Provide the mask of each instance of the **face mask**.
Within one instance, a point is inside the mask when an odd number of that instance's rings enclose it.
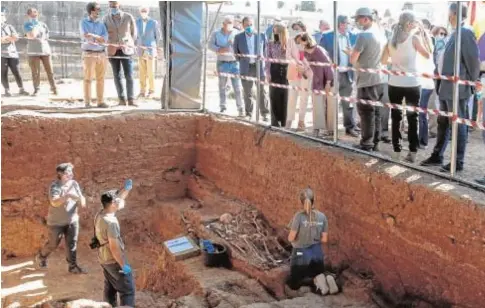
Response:
[[[249,26],[245,28],[245,32],[248,34],[252,34],[253,33],[253,29],[252,26]]]
[[[304,46],[300,45],[298,45],[298,50],[300,51],[304,51],[305,50]]]
[[[120,198],[116,198],[115,201],[115,202],[118,206],[118,210],[120,210],[124,208],[125,206],[125,202],[124,200]]]
[[[143,19],[147,19],[148,15],[148,13],[142,13],[140,14],[142,18]]]
[[[291,37],[296,37],[296,35],[300,34],[301,31],[299,30],[295,30],[291,29],[290,32]]]
[[[110,8],[110,11],[111,15],[115,15],[119,14],[119,9],[117,8]]]
[[[278,42],[279,40],[279,34],[274,34],[274,40]]]

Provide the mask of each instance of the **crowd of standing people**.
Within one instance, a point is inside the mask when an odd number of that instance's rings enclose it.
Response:
[[[264,33],[255,33],[251,17],[242,18],[242,27],[234,27],[235,22],[231,16],[225,16],[223,29],[213,32],[209,47],[218,55],[217,69],[219,73],[256,77],[256,60],[258,56],[267,58],[261,62],[260,79],[276,85],[269,85],[269,109],[265,87],[261,85],[258,105],[264,121],[271,121],[272,126],[291,128],[295,119],[297,102],[299,101],[297,131],[304,131],[308,100],[312,99],[313,135],[327,137],[334,134],[334,113],[337,106],[341,105],[346,135],[361,139],[356,147],[365,151],[379,151],[379,142],[392,143],[395,160],[400,160],[404,137],[402,132],[407,131],[409,153],[401,159],[415,164],[418,150],[427,148],[430,138],[437,138],[432,155],[420,164],[424,166],[439,165],[443,172],[450,172],[450,163],[444,163],[443,155],[450,138],[451,124],[450,118],[409,111],[405,111],[405,122],[402,109],[393,109],[361,103],[352,104],[344,98],[337,104],[331,94],[334,90],[334,74],[338,74],[338,92],[341,97],[350,97],[354,91],[358,99],[418,107],[438,109],[445,112],[451,112],[453,82],[420,77],[387,75],[382,73],[354,71],[350,68],[378,70],[384,68],[416,74],[425,73],[453,76],[458,7],[456,3],[450,5],[448,19],[451,33],[443,26],[434,26],[427,20],[418,20],[414,12],[407,10],[401,12],[397,23],[383,27],[377,11],[367,7],[359,8],[352,18],[342,15],[337,17],[337,29],[331,31],[328,23],[322,20],[317,33],[311,35],[303,21],[294,22],[287,26],[277,17]],[[460,80],[479,81],[481,71],[477,39],[472,31],[463,24],[461,28],[462,35],[460,65]],[[229,77],[234,88],[240,117],[251,117],[253,112],[252,81],[242,80],[244,91],[240,90],[240,79],[223,74],[219,78],[219,91],[221,98],[221,113],[226,111],[226,84]],[[473,105],[480,96],[481,88],[463,85],[459,85],[459,118],[477,118],[472,114]],[[464,124],[458,124],[457,171],[463,170],[467,138],[469,128]],[[332,63],[335,59],[339,68],[336,72],[331,66],[314,65],[310,62]],[[467,7],[462,5],[462,20],[467,19]],[[334,38],[337,34],[337,49],[334,51]],[[317,94],[311,90],[319,90],[327,95]],[[240,106],[243,99],[245,103],[245,110]],[[352,24],[359,30],[354,31]]]
[[[155,93],[155,85],[154,78],[156,58],[164,53],[159,53],[158,46],[161,39],[158,21],[149,17],[149,9],[146,5],[139,8],[140,17],[135,20],[134,16],[122,10],[118,1],[109,1],[109,11],[102,18],[100,4],[96,2],[89,2],[86,7],[87,16],[80,21],[79,29],[81,38],[84,84],[84,102],[86,107],[90,107],[92,102],[91,89],[92,80],[96,79],[96,103],[98,107],[108,107],[104,100],[105,75],[108,61],[110,63],[114,78],[115,85],[120,105],[127,105],[136,106],[136,99],[134,91],[134,59],[138,57],[140,86],[140,91],[138,98],[152,97]],[[7,8],[1,7],[1,34],[2,82],[5,92],[4,96],[11,96],[8,80],[8,69],[12,72],[18,86],[20,95],[29,95],[25,88],[19,72],[19,55],[15,42],[22,38],[27,39],[27,56],[32,75],[33,89],[32,96],[38,96],[40,89],[41,63],[45,71],[50,85],[51,94],[58,95],[51,59],[52,52],[49,40],[49,28],[45,23],[39,20],[39,11],[33,7],[28,8],[26,13],[28,20],[24,24],[24,36],[20,36],[14,27],[6,22]],[[123,76],[126,82],[126,93],[122,80]]]

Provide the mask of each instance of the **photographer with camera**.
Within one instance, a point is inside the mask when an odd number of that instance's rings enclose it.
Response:
[[[66,249],[66,259],[69,265],[69,272],[74,274],[87,273],[84,269],[78,266],[76,258],[77,254],[77,245],[79,230],[79,217],[77,211],[77,204],[80,203],[81,207],[86,207],[86,201],[77,182],[73,178],[73,165],[70,163],[62,163],[56,167],[57,179],[51,184],[49,192],[49,199],[50,205],[47,220],[47,224],[49,227],[49,232],[48,241],[35,257],[36,265],[42,269],[47,267],[47,258],[58,246],[63,235],[64,236]]]
[[[102,268],[105,279],[104,286],[104,300],[114,307],[117,307],[117,295],[119,292],[120,298],[120,305],[134,307],[135,297],[135,290],[131,267],[128,263],[125,253],[125,246],[121,236],[119,222],[116,216],[116,212],[124,208],[125,200],[132,188],[132,180],[125,180],[124,188],[120,190],[112,190],[105,192],[101,195],[101,201],[103,208],[95,217],[95,233],[90,245],[91,249],[98,249],[98,258]]]

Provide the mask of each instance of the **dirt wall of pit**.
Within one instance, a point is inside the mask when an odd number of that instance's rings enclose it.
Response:
[[[161,200],[184,197],[186,193],[188,176],[195,163],[195,147],[196,121],[190,116],[146,114],[136,115],[100,116],[76,118],[58,118],[54,115],[44,116],[2,116],[2,209],[2,257],[32,255],[45,243],[47,232],[45,223],[48,207],[48,187],[55,178],[55,166],[62,162],[73,162],[75,177],[80,184],[87,198],[89,208],[85,210],[80,209],[81,225],[85,231],[91,229],[94,212],[100,208],[100,193],[108,189],[121,187],[125,178],[132,178],[135,184],[127,207],[133,208],[150,206]],[[81,237],[90,238],[92,232],[81,232]]]
[[[369,162],[369,158],[244,124],[201,116],[135,113],[127,115],[71,117],[11,115],[2,118],[2,257],[32,255],[45,242],[48,186],[55,177],[55,165],[68,160],[75,165],[76,177],[93,207],[81,214],[85,230],[89,229],[101,191],[121,186],[124,179],[130,177],[136,182],[128,204],[133,208],[150,206],[162,200],[187,196],[189,176],[194,165],[199,174],[233,197],[256,206],[274,226],[283,230],[299,207],[298,196],[300,189],[310,185],[316,192],[316,207],[328,216],[330,227],[330,241],[327,253],[332,266],[343,268],[350,267],[365,276],[372,277],[379,290],[397,304],[409,299],[421,299],[440,307],[482,307],[485,296],[483,285],[485,278],[485,212],[483,207],[432,188],[427,184],[408,183],[405,178],[393,178]],[[89,237],[91,232],[82,232],[82,236]]]
[[[423,184],[412,184],[366,166],[371,159],[334,148],[320,146],[277,133],[268,133],[261,128],[213,119],[199,122],[197,145],[197,170],[221,189],[234,197],[258,207],[269,221],[279,228],[284,228],[300,207],[298,199],[300,190],[310,184],[316,194],[316,207],[327,215],[330,227],[329,260],[336,267],[350,267],[366,276],[373,276],[376,285],[394,304],[403,303],[407,300],[421,299],[440,307],[483,307],[485,296],[483,285],[485,278],[485,209],[470,201],[458,199]]]

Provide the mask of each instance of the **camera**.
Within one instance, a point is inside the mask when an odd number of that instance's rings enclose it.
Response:
[[[94,236],[94,238],[93,236],[89,245],[91,249],[97,249],[101,247],[102,246],[96,236]]]

